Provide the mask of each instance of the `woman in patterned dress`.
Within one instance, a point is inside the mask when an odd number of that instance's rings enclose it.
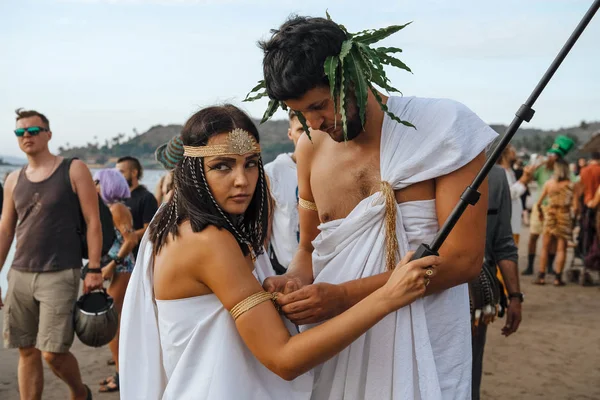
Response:
[[[556,270],[554,286],[563,286],[562,273],[565,264],[567,243],[572,238],[573,216],[577,213],[578,205],[577,199],[574,193],[575,188],[570,179],[570,171],[567,163],[561,160],[555,163],[553,176],[546,183],[536,205],[539,211],[540,219],[544,220],[543,237],[543,245],[540,260],[540,271],[534,283],[541,285],[545,284],[545,270],[548,258],[548,250],[551,244],[556,241]],[[547,196],[549,200],[548,205],[543,207],[542,203]]]

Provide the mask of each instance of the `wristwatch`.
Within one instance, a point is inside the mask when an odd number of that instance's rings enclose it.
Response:
[[[525,297],[523,293],[521,292],[516,292],[512,293],[509,293],[508,298],[509,296],[509,299],[515,298],[519,299],[519,300],[521,303],[524,302],[524,297]]]
[[[112,260],[118,265],[122,265],[124,260],[122,257],[116,257],[118,256],[112,258]]]

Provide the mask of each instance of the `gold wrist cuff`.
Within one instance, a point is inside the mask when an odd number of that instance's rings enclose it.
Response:
[[[235,321],[243,314],[258,305],[269,300],[273,302],[276,308],[279,308],[276,302],[277,294],[275,293],[270,293],[263,291],[254,294],[241,301],[233,307],[230,311],[230,313]]]
[[[299,206],[305,209],[313,211],[318,212],[318,210],[316,204],[313,202],[311,202],[301,198],[299,198]]]

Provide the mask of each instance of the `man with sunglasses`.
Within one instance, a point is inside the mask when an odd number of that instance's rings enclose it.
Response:
[[[5,183],[3,211],[0,221],[0,269],[4,264],[15,233],[17,238],[16,252],[8,276],[8,288],[4,313],[4,347],[19,349],[18,379],[21,398],[38,399],[42,398],[43,380],[42,356],[55,374],[68,385],[71,399],[91,399],[91,393],[82,381],[77,361],[69,350],[74,339],[73,318],[73,305],[78,296],[82,262],[81,242],[77,227],[79,210],[69,206],[76,195],[87,226],[86,232],[89,257],[89,269],[84,281],[84,293],[101,287],[100,258],[102,237],[97,196],[89,169],[82,161],[75,160],[69,165],[68,161],[51,153],[48,144],[52,137],[48,119],[42,113],[18,109],[15,134],[20,148],[27,156],[28,165],[10,174]]]

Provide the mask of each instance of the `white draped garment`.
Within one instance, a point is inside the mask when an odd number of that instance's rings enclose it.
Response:
[[[246,400],[306,400],[310,398],[313,380],[312,374],[307,373],[290,382],[284,380],[270,371],[259,362],[246,346],[239,335],[232,317],[214,294],[175,300],[155,300],[153,290],[153,264],[152,245],[147,231],[141,243],[137,261],[126,292],[121,321],[120,348],[120,398],[124,400],[175,400],[227,399]],[[256,259],[254,274],[260,282],[273,274],[268,258],[263,254]],[[291,322],[284,320],[291,333],[295,331]]]
[[[315,369],[315,382],[312,398],[316,400],[402,399],[407,400],[469,399],[471,395],[471,331],[467,285],[463,284],[440,293],[420,299],[385,318],[338,355]],[[390,97],[387,104],[390,110],[402,119],[414,124],[416,129],[406,127],[393,121],[386,115],[383,123],[380,149],[380,168],[382,180],[390,183],[395,190],[448,174],[464,166],[485,150],[497,135],[494,131],[464,105],[447,99],[430,99],[410,97]],[[315,282],[340,283],[385,272],[385,198],[378,192],[361,201],[346,218],[323,223],[319,227],[321,232],[314,241],[313,266]],[[396,225],[400,255],[417,248],[421,243],[430,243],[439,229],[434,200],[398,203]],[[305,325],[301,330],[311,328]]]
[[[265,165],[265,172],[269,178],[270,184],[270,190],[275,202],[275,207],[273,211],[272,224],[272,228],[270,244],[280,265],[287,269],[298,247],[299,239],[298,195],[297,172],[296,164],[292,158],[292,153],[285,153],[280,155],[273,161]]]

